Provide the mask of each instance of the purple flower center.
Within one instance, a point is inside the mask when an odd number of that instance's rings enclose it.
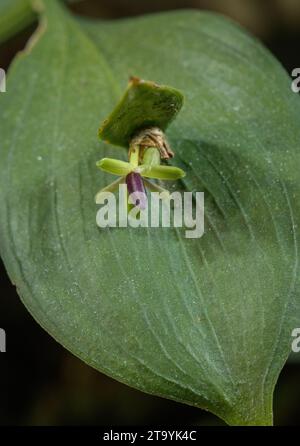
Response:
[[[142,210],[146,208],[147,206],[147,197],[144,185],[143,180],[140,174],[135,172],[130,172],[126,177],[126,181],[128,193],[131,197],[133,199],[133,203],[137,206]]]

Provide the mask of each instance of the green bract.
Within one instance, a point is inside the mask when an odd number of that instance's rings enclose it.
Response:
[[[164,131],[170,123],[175,117],[181,108],[183,101],[183,95],[177,90],[167,86],[159,85],[153,82],[143,80],[133,77],[123,97],[109,117],[105,121],[99,130],[99,137],[109,143],[119,146],[128,147],[132,138],[138,130],[145,128],[154,126],[159,128]]]

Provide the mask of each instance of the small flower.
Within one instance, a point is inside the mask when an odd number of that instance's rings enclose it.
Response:
[[[100,190],[97,194],[95,199],[97,204],[101,202],[101,196],[103,192],[114,192],[121,183],[126,183],[129,194],[137,192],[142,196],[144,193],[144,199],[140,199],[136,205],[142,209],[146,207],[147,200],[145,187],[151,191],[164,192],[169,195],[167,190],[146,179],[175,180],[185,177],[185,173],[182,169],[172,166],[160,165],[160,151],[155,147],[147,148],[143,150],[142,162],[139,164],[140,152],[139,146],[130,150],[129,162],[119,160],[110,158],[104,158],[96,163],[97,167],[106,172],[119,176],[117,180]]]
[[[119,183],[126,183],[129,195],[135,192],[139,193],[140,198],[138,205],[140,209],[145,208],[147,201],[145,188],[169,195],[168,191],[147,179],[170,180],[176,180],[185,177],[184,171],[177,167],[160,164],[162,159],[166,160],[175,156],[163,133],[179,112],[183,103],[183,96],[181,92],[171,87],[140,79],[136,77],[132,77],[123,96],[112,112],[102,124],[99,130],[99,137],[106,142],[118,146],[129,148],[129,162],[108,158],[104,158],[97,163],[97,167],[106,172],[119,176],[118,179],[98,192],[96,196],[96,203],[101,203],[102,193],[117,190]]]

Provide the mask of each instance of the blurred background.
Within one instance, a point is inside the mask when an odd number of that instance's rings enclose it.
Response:
[[[117,425],[167,423],[173,423],[201,425],[216,425],[223,424],[220,420],[204,411],[160,398],[141,393],[111,379],[94,370],[69,353],[44,332],[23,307],[14,288],[11,284],[1,262],[0,267],[0,286],[1,296],[0,327],[7,331],[7,353],[0,355],[1,379],[0,425],[91,425],[100,424]],[[300,0],[116,0],[83,0],[72,2],[69,6],[76,14],[107,19],[114,19],[168,10],[184,8],[206,9],[219,12],[237,21],[255,35],[260,38],[280,61],[289,73],[296,67],[300,67],[299,43],[300,39]],[[300,425],[300,363],[292,362],[286,365],[280,377],[274,399],[275,425]],[[33,24],[19,34],[0,46],[0,66],[6,69],[17,52],[23,48],[37,25]]]

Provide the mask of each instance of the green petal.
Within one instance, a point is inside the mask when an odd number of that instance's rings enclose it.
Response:
[[[108,158],[104,158],[102,159],[96,163],[97,167],[104,171],[108,172],[115,175],[125,176],[131,172],[133,170],[134,166],[130,163],[124,161]]]
[[[176,180],[184,177],[185,176],[185,172],[181,169],[177,167],[169,166],[161,166],[163,165],[149,167],[148,169],[147,165],[143,165],[142,167],[141,165],[139,171],[142,176],[145,177],[156,179],[169,180]]]
[[[146,166],[151,167],[155,165],[160,165],[161,159],[159,150],[155,147],[150,147],[146,149],[144,154],[143,157],[143,165],[148,165]]]

